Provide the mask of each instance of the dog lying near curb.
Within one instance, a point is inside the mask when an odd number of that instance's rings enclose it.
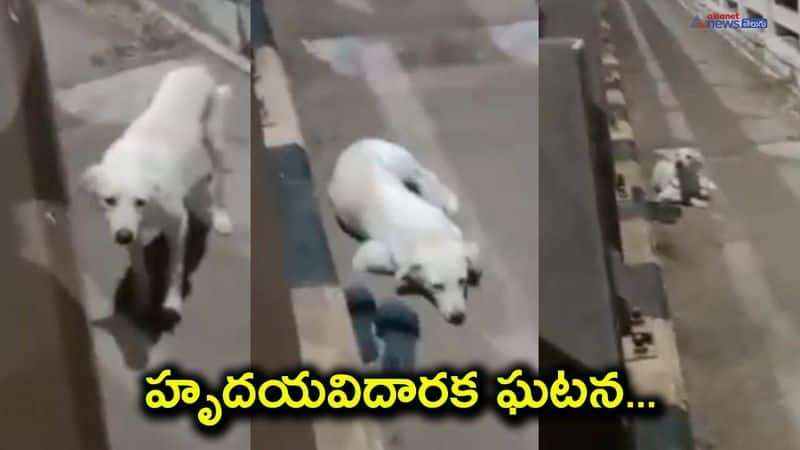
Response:
[[[681,203],[685,205],[703,208],[707,207],[712,192],[718,189],[713,182],[701,173],[704,166],[704,159],[698,151],[685,147],[665,156],[656,163],[653,170],[651,184],[656,194],[656,200],[662,202]]]
[[[151,295],[144,254],[144,229],[165,233],[169,247],[168,288],[161,312],[161,319],[172,324],[177,323],[181,317],[185,249],[189,217],[184,201],[191,187],[199,180],[190,174],[192,163],[204,153],[210,159],[212,171],[210,218],[214,229],[223,236],[232,233],[233,224],[224,202],[225,169],[223,129],[224,118],[232,94],[229,85],[218,85],[206,68],[199,66],[186,66],[171,71],[164,77],[146,109],[104,153],[101,161],[88,167],[82,174],[81,183],[83,188],[97,197],[103,207],[113,240],[128,250],[134,275],[135,297],[132,307],[136,315],[147,314]]]
[[[464,240],[462,230],[451,220],[460,207],[457,197],[433,172],[423,167],[407,149],[384,140],[369,138],[354,142],[341,153],[336,163],[328,189],[328,194],[338,220],[343,229],[361,242],[352,260],[353,271],[395,275],[395,280],[408,282],[420,288],[432,297],[441,315],[451,324],[460,325],[466,318],[466,294],[471,280],[477,280],[480,276],[478,244]]]

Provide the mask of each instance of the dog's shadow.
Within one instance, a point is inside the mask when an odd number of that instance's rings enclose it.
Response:
[[[94,321],[93,325],[105,329],[114,337],[127,365],[133,369],[141,369],[147,366],[150,350],[160,339],[164,332],[173,332],[179,321],[167,318],[159,314],[168,289],[168,267],[171,255],[166,236],[161,232],[145,246],[145,260],[151,295],[148,315],[133,315],[131,307],[135,301],[134,272],[132,267],[128,266],[117,285],[114,295],[114,312],[111,316]],[[196,186],[190,193],[187,202],[189,217],[184,259],[184,274],[182,282],[182,296],[185,303],[192,292],[191,278],[200,265],[206,253],[208,235],[210,231],[210,217],[196,211],[207,211],[210,204],[210,197]]]

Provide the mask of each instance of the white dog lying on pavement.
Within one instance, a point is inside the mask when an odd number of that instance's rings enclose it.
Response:
[[[701,172],[704,166],[704,160],[700,152],[688,147],[684,147],[665,155],[655,164],[651,184],[657,196],[656,201],[663,202],[683,203],[689,206],[706,207],[712,191],[717,191],[717,186]]]
[[[205,67],[188,66],[173,70],[165,76],[147,108],[105,152],[100,162],[87,168],[82,175],[82,186],[100,199],[114,241],[128,248],[134,275],[135,292],[134,313],[146,313],[151,293],[144,257],[144,228],[163,232],[169,245],[168,289],[161,313],[164,320],[174,323],[181,319],[184,254],[188,227],[188,212],[183,202],[190,188],[199,180],[190,174],[195,158],[202,155],[200,148],[204,148],[212,167],[213,186],[210,216],[215,230],[222,234],[231,234],[233,225],[224,202],[225,173],[223,149],[223,123],[231,93],[229,85],[218,85]]]
[[[479,247],[473,242],[464,242],[461,230],[450,220],[459,207],[456,195],[440,182],[434,173],[421,166],[408,150],[398,145],[379,139],[362,139],[352,144],[339,155],[328,189],[328,193],[338,220],[344,229],[362,241],[353,258],[353,269],[358,272],[393,274],[397,280],[408,281],[420,287],[432,296],[442,316],[450,323],[460,325],[466,318],[466,296],[469,280],[477,278],[481,272],[478,265]]]

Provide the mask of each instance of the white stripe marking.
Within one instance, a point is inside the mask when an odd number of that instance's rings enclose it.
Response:
[[[538,41],[539,25],[538,21],[526,21],[502,26],[490,26],[487,30],[491,39],[498,48],[515,62],[522,64],[538,65],[539,54],[538,47]],[[583,45],[583,41],[579,40],[572,47],[577,50]]]
[[[375,14],[375,9],[368,0],[335,0],[335,3],[361,13],[368,14]]]
[[[628,1],[622,0],[621,2],[625,16],[635,40],[637,46],[639,50],[646,62],[645,66],[648,72],[657,83],[658,98],[663,107],[669,111],[667,115],[667,122],[673,136],[679,139],[686,140],[694,140],[693,134],[690,128],[685,125],[687,121],[674,94],[652,49],[649,45],[643,33],[636,20],[635,15]]]

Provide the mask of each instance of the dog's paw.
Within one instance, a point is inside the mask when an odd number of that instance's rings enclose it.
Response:
[[[213,227],[218,234],[226,235],[230,235],[233,231],[233,224],[232,220],[227,212],[218,210],[212,212],[212,217]]]
[[[182,319],[181,313],[177,310],[171,307],[165,306],[158,313],[156,318],[158,323],[158,326],[166,330],[171,330],[175,328],[179,323]]]
[[[703,186],[706,190],[711,191],[718,191],[718,186],[712,181],[708,179],[702,178],[701,179],[701,186]]]
[[[181,320],[182,298],[179,291],[171,289],[164,301],[156,316],[157,316],[158,325],[166,330],[172,330]]]

